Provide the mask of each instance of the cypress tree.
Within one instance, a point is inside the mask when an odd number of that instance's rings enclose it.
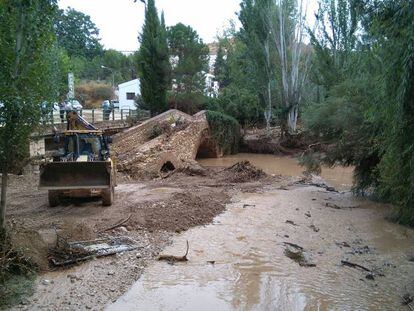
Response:
[[[165,85],[166,90],[171,89],[171,65],[169,61],[168,35],[165,23],[164,12],[165,11],[162,11],[161,16],[160,27],[161,25],[161,34],[159,43],[160,53],[161,56],[163,60],[163,66],[165,74],[165,77],[163,81]]]
[[[220,40],[218,49],[216,59],[214,66],[214,72],[215,78],[219,83],[220,84],[220,88],[223,88],[228,85],[228,80],[226,76],[227,72],[227,66],[225,56],[226,55],[225,51],[223,47],[223,42]]]
[[[148,0],[145,15],[145,21],[140,39],[140,55],[138,65],[141,76],[141,93],[145,106],[149,108],[152,116],[161,113],[167,109],[167,98],[169,59],[167,47],[166,36],[164,35],[165,29],[163,31],[157,12],[154,0]]]

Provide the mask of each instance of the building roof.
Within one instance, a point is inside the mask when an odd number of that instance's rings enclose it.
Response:
[[[132,85],[137,84],[139,85],[140,83],[139,79],[136,79],[132,80],[122,83],[118,85],[118,88],[122,88],[127,87]]]

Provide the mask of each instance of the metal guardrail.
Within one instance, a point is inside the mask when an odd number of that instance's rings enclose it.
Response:
[[[92,124],[99,122],[117,121],[121,121],[138,120],[149,116],[149,112],[145,110],[118,109],[109,111],[101,109],[82,109],[77,112],[87,121]],[[48,114],[42,116],[41,121],[44,124],[52,124],[66,123],[66,112],[62,114],[58,111],[52,111],[52,113]]]

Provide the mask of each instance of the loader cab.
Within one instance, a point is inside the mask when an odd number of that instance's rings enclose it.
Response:
[[[109,157],[109,151],[107,139],[102,135],[102,131],[80,130],[75,131],[68,131],[64,132],[65,141],[64,154],[60,161],[76,161],[80,162],[93,161],[106,161]]]

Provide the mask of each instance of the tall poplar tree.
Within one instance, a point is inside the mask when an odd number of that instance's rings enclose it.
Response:
[[[55,36],[53,28],[53,19],[56,11],[56,0],[0,0],[0,139],[0,166],[2,175],[1,182],[0,229],[5,227],[6,200],[8,177],[8,173],[13,165],[24,155],[28,146],[29,137],[35,127],[39,124],[41,102],[51,102],[57,97],[56,82],[56,68],[51,68],[56,61]]]
[[[161,113],[167,109],[167,90],[169,86],[169,70],[170,66],[165,30],[165,26],[162,26],[156,9],[154,0],[148,0],[146,7],[145,17],[145,21],[141,35],[139,39],[141,44],[139,54],[140,52],[138,63],[141,81],[141,93],[144,104],[149,108],[152,116]]]

